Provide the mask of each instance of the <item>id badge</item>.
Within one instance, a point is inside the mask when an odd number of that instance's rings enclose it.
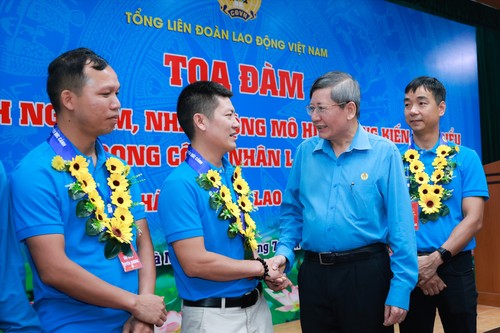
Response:
[[[412,209],[414,225],[415,230],[418,231],[419,229],[419,221],[418,214],[419,216],[418,209],[418,202],[414,201],[412,201]]]
[[[142,268],[142,264],[133,246],[131,244],[132,256],[128,256],[124,255],[121,251],[118,255],[119,259],[125,272],[127,272]]]

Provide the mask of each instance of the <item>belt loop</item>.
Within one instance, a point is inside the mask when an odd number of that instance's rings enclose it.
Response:
[[[226,312],[226,298],[221,298],[221,314],[225,314]]]

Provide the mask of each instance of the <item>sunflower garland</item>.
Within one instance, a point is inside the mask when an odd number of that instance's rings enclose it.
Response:
[[[111,157],[106,160],[106,167],[110,174],[106,181],[111,191],[110,200],[115,207],[112,218],[108,216],[105,210],[105,203],[98,191],[95,180],[89,172],[87,160],[83,156],[78,155],[68,161],[57,155],[52,159],[52,167],[56,170],[62,172],[69,172],[77,180],[69,186],[68,193],[73,200],[79,200],[76,207],[76,215],[80,218],[88,217],[85,227],[85,231],[88,236],[98,236],[99,242],[106,242],[104,252],[106,259],[113,259],[121,252],[127,256],[132,255],[131,243],[133,236],[132,228],[137,226],[129,209],[135,205],[132,201],[129,188],[132,184],[132,180],[128,178],[130,167],[124,164],[117,158]]]
[[[247,182],[241,177],[241,167],[237,166],[234,171],[232,177],[232,185],[237,197],[237,202],[233,202],[230,189],[221,183],[221,177],[218,171],[211,169],[206,173],[199,175],[196,180],[197,184],[204,189],[210,191],[209,203],[210,207],[216,211],[220,220],[229,220],[229,224],[227,233],[229,238],[233,238],[240,234],[244,239],[244,246],[246,250],[257,250],[256,231],[256,225],[249,213],[255,210],[251,198],[251,191]],[[242,224],[245,223],[245,228]]]
[[[430,176],[424,170],[424,165],[420,160],[420,154],[414,149],[408,149],[403,155],[403,162],[408,181],[409,187],[410,197],[412,201],[418,201],[421,211],[418,218],[424,223],[431,221],[436,221],[439,217],[448,215],[450,211],[448,207],[444,202],[450,198],[453,190],[446,189],[439,184],[446,184],[450,183],[453,177],[453,172],[456,167],[456,163],[450,159],[459,153],[459,146],[440,145],[437,149],[435,158],[432,163],[434,170]]]

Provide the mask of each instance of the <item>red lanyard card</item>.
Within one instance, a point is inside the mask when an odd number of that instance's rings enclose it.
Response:
[[[142,268],[142,264],[133,246],[131,244],[132,256],[128,256],[124,255],[121,251],[118,255],[119,259],[125,272],[127,272]]]
[[[418,215],[419,217],[418,208],[418,203],[414,201],[412,201],[412,209],[413,215],[414,227],[416,231],[419,229],[419,220]]]

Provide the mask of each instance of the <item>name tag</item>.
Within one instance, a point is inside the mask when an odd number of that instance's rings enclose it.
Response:
[[[412,201],[412,209],[413,215],[414,227],[416,231],[419,230],[419,221],[418,214],[419,216],[418,209],[418,203],[414,201]]]
[[[118,255],[119,259],[125,272],[127,272],[142,268],[142,264],[133,246],[131,245],[132,252],[132,256],[128,256],[124,255],[121,251]]]

